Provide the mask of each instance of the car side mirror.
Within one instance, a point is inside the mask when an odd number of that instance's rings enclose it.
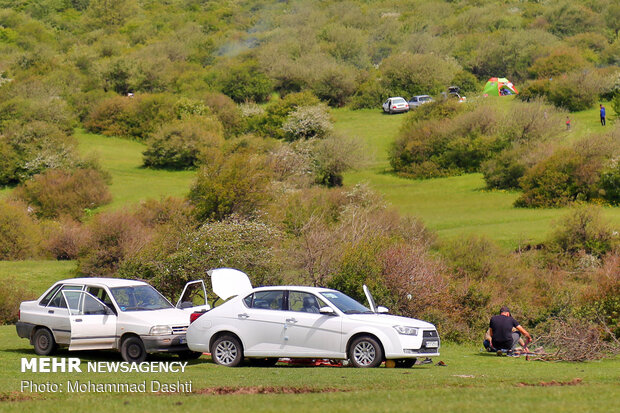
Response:
[[[336,315],[336,314],[332,308],[328,306],[324,306],[326,307],[322,307],[319,309],[319,313],[323,315],[329,315],[333,316]]]
[[[377,309],[376,313],[382,314],[389,313],[389,309],[383,306],[378,306]]]

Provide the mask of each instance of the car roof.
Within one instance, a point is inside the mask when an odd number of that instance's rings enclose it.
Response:
[[[56,283],[71,284],[80,284],[97,285],[111,287],[131,286],[144,285],[148,285],[148,283],[142,281],[125,279],[113,278],[94,277],[90,278],[74,278],[61,280]]]
[[[332,289],[320,287],[300,286],[268,286],[264,287],[258,287],[253,289],[252,292],[260,291],[279,290],[291,290],[305,292],[313,293],[317,294],[323,292],[332,292],[337,291]]]

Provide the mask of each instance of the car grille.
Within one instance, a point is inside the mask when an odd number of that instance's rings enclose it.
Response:
[[[172,326],[173,335],[174,334],[185,334],[188,327],[189,326]]]
[[[423,337],[426,338],[437,338],[438,336],[438,334],[436,330],[427,330],[423,331]]]

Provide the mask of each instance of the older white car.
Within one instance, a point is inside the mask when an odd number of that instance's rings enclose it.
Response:
[[[384,113],[394,114],[395,113],[407,112],[410,108],[408,102],[404,98],[400,97],[390,97],[384,102],[382,106]]]
[[[144,282],[132,280],[107,278],[76,278],[58,281],[38,299],[21,303],[17,332],[20,337],[29,339],[38,355],[49,355],[59,346],[66,346],[70,350],[86,350],[115,349],[120,350],[123,360],[130,362],[142,362],[148,353],[161,352],[176,353],[185,358],[199,357],[202,353],[191,352],[188,348],[185,335],[191,312],[209,309],[205,287],[202,280],[188,283],[177,305],[173,305],[152,286]]]
[[[364,286],[370,309],[339,291],[325,288],[297,286],[252,288],[247,276],[239,271],[228,269],[219,269],[210,272],[214,292],[226,302],[205,312],[191,314],[192,322],[187,331],[187,340],[190,350],[197,352],[210,352],[215,363],[226,366],[239,366],[246,357],[251,363],[259,365],[273,365],[281,358],[310,358],[349,359],[354,367],[375,367],[385,360],[394,360],[398,367],[411,367],[418,357],[439,356],[440,340],[435,326],[424,321],[386,314],[388,310],[383,307],[376,307],[368,289]]]

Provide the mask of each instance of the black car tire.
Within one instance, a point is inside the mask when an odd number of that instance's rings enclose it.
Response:
[[[139,337],[135,336],[131,336],[125,339],[124,339],[121,345],[121,349],[120,349],[123,360],[130,363],[139,363],[143,362],[146,358],[147,354],[143,341]]]
[[[56,343],[54,339],[53,335],[49,329],[43,327],[37,329],[34,333],[33,338],[33,342],[35,353],[39,355],[50,355],[55,351],[56,347]]]
[[[349,350],[349,356],[352,366],[360,368],[371,368],[379,366],[383,360],[383,351],[381,346],[376,339],[370,336],[362,336],[355,339],[351,344]]]
[[[237,338],[231,335],[224,335],[216,339],[211,348],[211,354],[213,361],[217,364],[229,367],[236,367],[241,365],[243,361],[243,349],[241,344]]]

